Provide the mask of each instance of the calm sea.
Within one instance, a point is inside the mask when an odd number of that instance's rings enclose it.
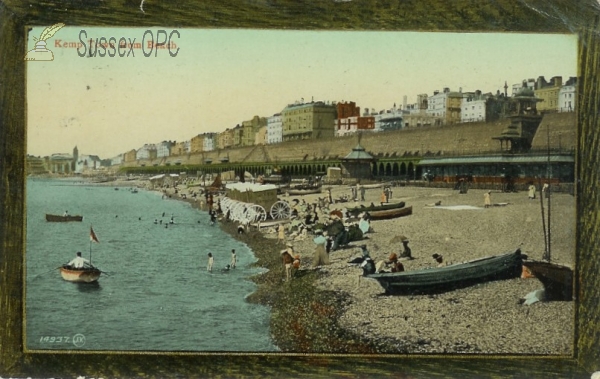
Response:
[[[250,249],[209,223],[208,215],[181,201],[161,198],[159,193],[142,190],[133,194],[129,189],[88,185],[72,180],[27,179],[26,296],[26,345],[28,349],[189,351],[228,351],[252,352],[279,351],[270,339],[269,308],[245,302],[245,297],[255,290],[255,284],[247,279],[261,271],[250,266],[256,259]],[[100,243],[92,243],[92,263],[107,273],[102,275],[97,285],[66,282],[61,277],[57,267],[73,258],[78,250],[85,258],[90,259],[90,229],[92,225]],[[83,222],[58,223],[45,221],[45,214],[63,214],[66,210],[72,215],[84,215]],[[226,273],[220,272],[230,261],[230,249],[236,249],[239,267]],[[216,257],[212,274],[206,271],[208,251]],[[165,228],[172,216],[175,223]],[[155,219],[162,220],[164,224],[154,224]]]

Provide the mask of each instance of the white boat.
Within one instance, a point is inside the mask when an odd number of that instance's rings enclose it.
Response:
[[[99,278],[102,272],[98,269],[94,267],[90,268],[74,268],[67,265],[63,265],[60,269],[61,275],[63,279],[70,282],[83,283],[89,283],[96,282]]]

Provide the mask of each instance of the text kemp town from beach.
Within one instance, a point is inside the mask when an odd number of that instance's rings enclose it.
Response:
[[[26,350],[308,353],[435,353],[573,355],[575,197],[573,193],[576,134],[576,37],[572,35],[345,32],[107,28],[82,28],[61,24],[31,29],[27,57],[27,130]]]

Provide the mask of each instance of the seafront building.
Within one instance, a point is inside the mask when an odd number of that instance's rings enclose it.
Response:
[[[386,131],[397,130],[401,129],[405,127],[404,120],[404,115],[403,111],[394,104],[393,108],[387,110],[383,110],[376,114],[372,116],[374,124],[373,130],[377,132]]]
[[[538,104],[538,111],[558,111],[559,94],[562,84],[562,77],[558,76],[553,77],[550,82],[546,82],[545,78],[542,76],[540,76],[537,81],[535,91],[534,89],[535,96],[541,100],[540,104]]]
[[[206,151],[206,152],[214,150],[216,146],[215,140],[217,135],[216,133],[205,133],[204,136],[202,148],[202,151]]]
[[[272,116],[267,118],[267,144],[271,144],[278,143],[282,142],[283,138],[283,129],[282,118],[281,113],[277,113]]]
[[[156,145],[152,144],[146,144],[139,148],[136,152],[135,160],[149,159],[153,159],[157,157],[157,152]]]
[[[558,112],[574,112],[576,103],[576,95],[577,77],[571,77],[561,88],[559,92],[558,107]]]
[[[473,93],[465,93],[461,106],[461,122],[477,122],[486,121],[487,103],[492,94],[483,94],[478,90]]]
[[[307,103],[300,102],[286,106],[282,111],[282,122],[283,130],[282,137],[283,141],[287,141],[311,139],[333,137],[335,124],[336,114],[335,104],[331,104],[320,101]]]

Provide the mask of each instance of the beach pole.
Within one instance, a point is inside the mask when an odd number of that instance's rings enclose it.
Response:
[[[544,206],[543,202],[544,192],[545,192],[541,182],[541,177],[539,178],[540,190],[540,197],[542,225],[543,226],[544,238],[545,248],[543,256],[544,260],[546,258],[548,250],[548,241],[546,228],[545,221]]]
[[[551,257],[551,195],[550,186],[548,186],[547,191],[547,204],[548,209],[547,234],[547,238],[548,240],[547,245],[547,249],[546,253],[544,257],[545,260],[550,261]]]

